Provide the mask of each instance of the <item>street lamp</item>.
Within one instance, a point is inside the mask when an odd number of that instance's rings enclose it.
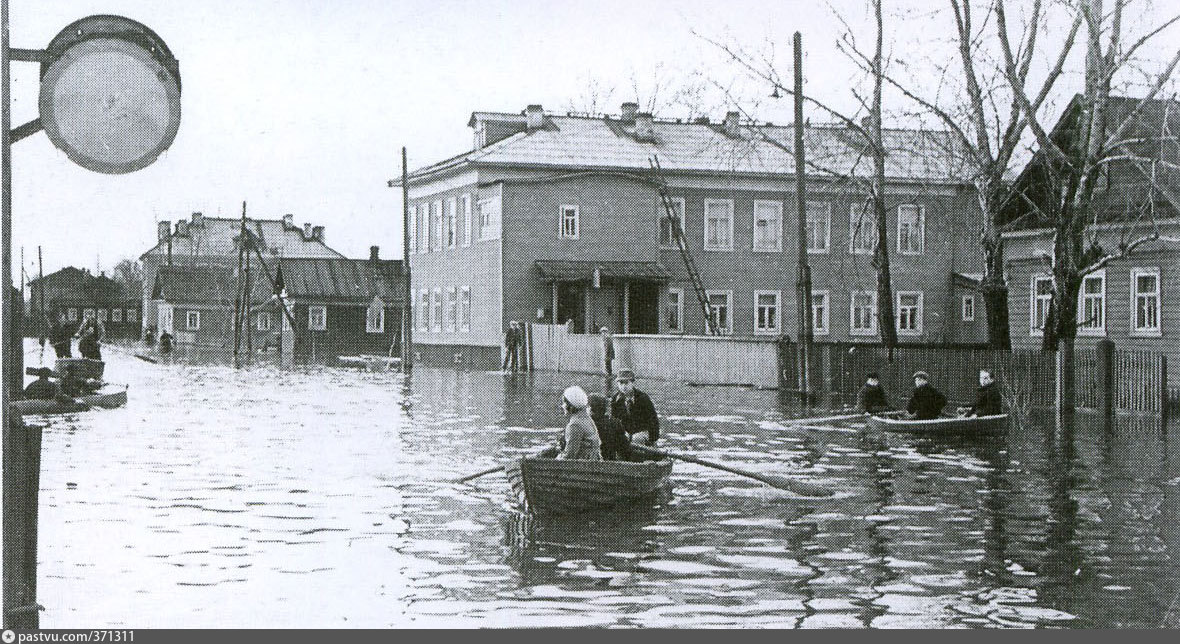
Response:
[[[141,23],[119,16],[95,15],[73,22],[54,37],[44,51],[9,47],[9,1],[0,0],[0,238],[0,426],[3,430],[3,622],[4,628],[39,628],[39,608],[36,602],[36,541],[41,431],[12,425],[10,414],[11,389],[24,380],[14,365],[11,258],[12,188],[11,144],[44,129],[50,141],[78,165],[93,171],[109,174],[125,174],[149,166],[174,141],[180,123],[180,65],[160,37]],[[38,118],[12,129],[10,64],[14,60],[41,64]]]

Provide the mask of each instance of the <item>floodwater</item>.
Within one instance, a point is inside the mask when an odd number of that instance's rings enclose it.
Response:
[[[1163,431],[1156,420],[1124,420],[1110,433],[1081,417],[1075,431],[1062,433],[1031,421],[994,440],[928,440],[876,433],[861,426],[790,427],[774,392],[641,381],[664,416],[664,446],[755,471],[793,475],[838,491],[831,500],[803,499],[747,479],[684,462],[675,465],[669,490],[642,507],[568,518],[529,517],[517,511],[499,474],[463,486],[444,482],[545,445],[558,433],[557,392],[572,382],[599,389],[603,381],[589,375],[539,374],[533,376],[418,368],[407,381],[399,374],[315,367],[285,373],[267,366],[239,370],[217,365],[149,364],[108,346],[107,380],[131,384],[126,408],[53,419],[44,432],[39,554],[42,627],[698,626],[751,627],[1152,627],[1175,622],[1180,611],[1180,430]]]

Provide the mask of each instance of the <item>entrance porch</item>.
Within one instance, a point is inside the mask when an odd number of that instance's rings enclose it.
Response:
[[[551,300],[549,310],[553,313],[549,321],[555,324],[570,323],[570,330],[575,333],[591,334],[606,326],[612,333],[637,334],[659,334],[659,298],[662,284],[667,282],[669,274],[663,266],[655,262],[579,262],[538,260],[536,264],[544,281],[550,284]]]

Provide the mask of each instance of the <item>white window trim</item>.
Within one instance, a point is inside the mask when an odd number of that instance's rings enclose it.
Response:
[[[704,204],[703,225],[704,223],[703,247],[705,251],[730,252],[734,250],[734,221],[735,215],[734,200],[730,199],[705,199]],[[711,246],[708,241],[709,234],[709,213],[711,204],[723,204],[727,206],[729,215],[728,220],[729,224],[728,229],[728,246]]]
[[[196,331],[201,329],[201,311],[186,311],[186,324],[185,331]],[[195,319],[195,326],[193,323]]]
[[[783,214],[783,205],[781,201],[763,200],[754,200],[754,206],[752,216],[753,231],[751,248],[753,252],[782,252],[783,232],[784,225]],[[758,211],[760,205],[765,206],[772,206],[777,209],[778,231],[777,239],[775,248],[759,248],[757,242],[757,233]]]
[[[873,250],[859,248],[856,244],[856,239],[855,235],[858,221],[861,217],[861,212],[865,206],[854,204],[850,206],[849,233],[849,248],[851,254],[862,255],[870,255],[874,253],[877,241],[875,233],[876,233],[875,211],[865,210],[865,214],[874,214],[873,226],[870,227],[870,232],[873,236]]]
[[[1044,334],[1044,329],[1036,326],[1038,319],[1036,308],[1038,296],[1037,285],[1039,280],[1048,280],[1052,288],[1052,281],[1051,276],[1044,274],[1035,274],[1030,277],[1030,297],[1029,320],[1030,337],[1042,337]],[[1048,304],[1046,306],[1046,312],[1052,301],[1051,296]]]
[[[975,315],[977,303],[974,294],[969,294],[961,296],[961,322],[976,322],[976,317]],[[970,303],[970,315],[968,315],[968,303]]]
[[[256,330],[265,332],[270,331],[273,327],[273,320],[271,314],[268,312],[261,312],[256,316],[255,326]],[[267,322],[264,326],[262,322],[265,319]]]
[[[107,309],[103,308],[99,308],[96,310],[98,322],[107,322]]]
[[[308,331],[327,331],[327,307],[324,305],[309,305],[308,310]],[[322,324],[313,324],[315,319],[314,312],[318,310],[322,312]]]
[[[810,248],[810,235],[808,236],[807,245],[807,250],[808,254],[812,254],[825,255],[831,252],[832,211],[832,205],[829,201],[813,204],[808,204],[807,209],[807,214],[810,215],[814,207],[821,206],[826,212],[827,224],[826,222],[825,248],[821,250]]]
[[[925,224],[926,220],[925,211],[925,206],[918,204],[900,204],[897,208],[897,252],[902,255],[920,255],[924,253],[925,241]],[[903,208],[917,208],[920,226],[919,249],[915,250],[902,250],[902,238],[901,234],[902,220],[901,213]]]
[[[463,246],[468,248],[471,244],[472,238],[473,213],[472,202],[472,198],[470,194],[463,194],[461,200],[463,215]]]
[[[412,254],[417,254],[418,250],[417,236],[418,230],[418,206],[414,204],[405,214],[408,220],[407,224],[409,231],[409,252]]]
[[[112,323],[122,323],[122,308],[112,308],[110,314],[110,318]]]
[[[1159,267],[1132,267],[1130,277],[1130,337],[1162,337],[1162,315],[1163,309],[1161,272]],[[1153,328],[1137,328],[1138,293],[1137,288],[1137,278],[1145,275],[1150,275],[1155,277],[1156,318],[1157,326]]]
[[[442,318],[446,315],[443,309],[442,290],[440,286],[433,289],[431,296],[431,306],[430,323],[431,331],[437,333],[442,331],[443,323]],[[437,302],[437,306],[434,304]]]
[[[673,249],[677,249],[678,245],[676,243],[674,233],[668,244],[664,244],[662,238],[663,222],[668,219],[667,214],[661,201],[660,208],[660,225],[658,233],[661,235],[660,244],[660,248]],[[686,215],[686,202],[684,198],[680,197],[670,197],[668,201],[679,205],[679,216],[681,233],[683,236],[684,230],[684,223]]]
[[[471,329],[471,290],[470,286],[463,286],[460,291],[460,297],[459,302],[461,310],[459,316],[460,332],[469,333]]]
[[[385,333],[385,310],[384,303],[381,301],[381,306],[377,308],[378,314],[376,321],[377,325],[370,325],[369,312],[374,309],[372,300],[366,308],[365,323],[366,333],[381,334]]]
[[[443,213],[444,223],[443,227],[444,239],[444,245],[449,249],[453,249],[458,247],[460,243],[460,231],[458,227],[458,201],[456,197],[451,197],[446,203]],[[446,234],[449,229],[451,233],[450,241],[446,239]]]
[[[456,288],[452,286],[445,289],[443,305],[443,331],[449,333],[454,333],[456,330],[456,323],[457,317],[456,313],[457,297],[457,293]]]
[[[94,308],[85,308],[82,312],[82,320],[89,319],[93,319],[96,317]]]
[[[424,288],[419,290],[419,298],[418,307],[419,309],[417,321],[417,329],[422,332],[429,332],[430,328],[430,293],[429,289]]]
[[[726,298],[726,307],[728,326],[719,329],[719,334],[724,335],[732,334],[734,325],[733,308],[733,290],[706,290],[706,299],[710,301],[713,295],[724,295]],[[708,333],[708,320],[704,321],[705,329],[705,333]],[[710,316],[711,314],[712,306],[710,302]]]
[[[850,336],[875,336],[878,332],[877,328],[878,324],[878,304],[876,291],[869,291],[862,290],[851,292],[849,302],[850,320],[849,331]],[[855,326],[855,312],[856,314],[855,299],[856,295],[862,295],[867,294],[871,296],[872,313],[870,317],[871,326],[870,329],[857,329]]]
[[[753,297],[754,308],[753,325],[753,330],[755,335],[779,335],[781,331],[782,296],[781,291],[773,290],[755,290]],[[759,304],[758,299],[760,295],[775,295],[775,300],[774,329],[759,329],[758,325],[759,311]]]
[[[1083,277],[1078,296],[1078,320],[1079,324],[1077,331],[1078,336],[1095,337],[1104,337],[1108,334],[1106,330],[1107,322],[1107,291],[1106,268],[1095,271]],[[1079,326],[1084,320],[1085,284],[1086,280],[1100,278],[1102,283],[1101,298],[1101,318],[1102,324],[1100,328],[1088,328]]]
[[[831,303],[830,290],[812,290],[812,296],[823,296],[824,300],[823,323],[822,329],[814,326],[814,301],[811,306],[811,313],[813,321],[813,335],[830,335]]]
[[[898,335],[911,336],[919,336],[923,334],[924,330],[924,293],[920,291],[898,291],[895,295],[895,323]],[[906,329],[904,330],[900,328],[901,320],[900,312],[901,308],[901,298],[904,296],[917,296],[917,312],[916,329]]]
[[[79,319],[78,309],[76,307],[72,307],[67,309],[67,321],[78,321]]]
[[[668,288],[669,295],[675,294],[677,297],[677,319],[680,325],[676,328],[668,327],[667,333],[684,334],[684,288]]]
[[[126,309],[125,322],[137,322],[137,309]]]
[[[578,240],[580,237],[580,208],[576,205],[568,204],[564,204],[559,207],[558,227],[559,239]],[[565,221],[567,211],[573,211],[573,231],[572,235],[565,234]]]

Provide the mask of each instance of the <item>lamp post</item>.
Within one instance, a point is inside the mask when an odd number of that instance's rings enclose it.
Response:
[[[3,627],[8,628],[39,628],[36,582],[37,497],[40,460],[40,428],[28,428],[14,419],[10,407],[13,385],[23,377],[14,371],[12,327],[13,312],[11,262],[12,187],[11,144],[44,130],[51,143],[81,167],[107,174],[125,174],[148,166],[173,143],[180,121],[180,78],[178,62],[158,34],[136,21],[113,15],[89,16],[67,26],[42,50],[11,48],[9,37],[9,0],[0,0],[0,249],[0,425],[3,431]],[[39,117],[13,129],[11,125],[11,61],[40,63]]]

